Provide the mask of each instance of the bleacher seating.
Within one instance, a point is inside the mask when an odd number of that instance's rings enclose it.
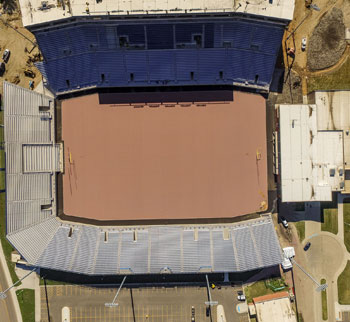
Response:
[[[149,22],[135,23],[119,21],[107,24],[92,22],[83,22],[73,25],[62,25],[56,29],[34,32],[45,60],[39,67],[43,72],[51,89],[57,93],[93,86],[106,87],[193,85],[209,85],[238,83],[257,86],[268,89],[272,76],[283,33],[283,26],[269,22],[244,21],[235,19],[227,20],[212,20],[198,21]]]

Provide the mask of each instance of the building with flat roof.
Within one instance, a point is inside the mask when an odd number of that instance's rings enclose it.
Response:
[[[344,132],[340,130],[323,127],[320,123],[324,116],[320,110],[318,104],[311,104],[309,105],[280,105],[278,110],[279,116],[279,152],[281,188],[281,196],[282,202],[326,201],[332,201],[332,191],[344,191],[345,184],[344,181]]]
[[[251,1],[237,0],[232,1],[226,0],[220,1],[216,0],[190,1],[162,0],[164,1],[134,0],[125,1],[119,0],[115,1],[111,0],[106,0],[87,2],[83,0],[54,1],[52,0],[20,0],[21,13],[24,26],[28,26],[60,20],[72,17],[78,17],[80,18],[105,16],[114,17],[148,16],[163,15],[182,15],[186,14],[190,15],[201,14],[237,14],[263,16],[267,18],[285,20],[292,20],[294,9],[294,1],[288,0],[249,0]]]
[[[297,322],[296,315],[291,306],[288,292],[280,292],[271,294],[254,298],[253,297],[253,301],[255,308],[257,322],[270,322],[274,321],[283,322]]]
[[[321,131],[338,131],[342,132],[343,140],[343,151],[345,175],[345,188],[344,193],[350,192],[350,141],[350,91],[319,91],[314,93],[313,93],[311,98],[315,103],[317,107],[317,128]]]

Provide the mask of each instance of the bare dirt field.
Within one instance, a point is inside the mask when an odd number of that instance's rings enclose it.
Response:
[[[65,172],[63,176],[63,206],[65,215],[101,220],[180,219],[233,217],[258,211],[267,206],[266,117],[265,99],[259,95],[240,92],[234,92],[233,101],[190,103],[187,92],[186,104],[181,104],[183,93],[179,93],[175,104],[151,104],[145,105],[109,104],[100,105],[98,95],[91,95],[62,101],[62,138],[64,142],[65,164]]]
[[[29,88],[29,81],[34,81],[34,87],[41,81],[41,75],[32,62],[27,65],[28,58],[33,56],[39,53],[38,48],[33,46],[33,45],[29,40],[35,43],[35,37],[27,30],[22,25],[21,18],[19,13],[16,10],[12,15],[4,14],[0,16],[0,59],[2,62],[2,55],[5,49],[9,49],[11,53],[8,63],[6,65],[6,71],[0,78],[0,95],[2,92],[2,82],[5,80],[19,85],[25,88]],[[24,74],[24,70],[30,70],[35,74],[34,78],[29,77]],[[0,7],[0,12],[4,11]]]
[[[327,68],[336,64],[343,54],[346,48],[345,33],[345,26],[343,20],[343,13],[341,9],[337,8],[334,8],[320,19],[319,23],[315,28],[309,42],[309,48],[307,54],[308,66],[310,70],[318,70]]]

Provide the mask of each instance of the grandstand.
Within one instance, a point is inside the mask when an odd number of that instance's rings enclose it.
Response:
[[[284,25],[269,22],[255,21],[245,21],[240,18],[213,19],[199,19],[194,21],[185,19],[168,21],[98,21],[78,22],[71,24],[42,28],[33,31],[43,55],[44,60],[37,65],[47,81],[47,85],[56,95],[85,88],[124,87],[219,85],[235,85],[268,91],[284,30]]]
[[[163,225],[107,226],[103,227],[66,222],[56,216],[57,198],[55,189],[57,173],[62,171],[62,149],[56,141],[54,128],[55,116],[52,98],[4,82],[5,137],[7,198],[7,238],[29,264],[46,268],[93,275],[114,274],[200,273],[209,272],[239,272],[277,265],[281,262],[281,251],[271,218],[267,217],[234,224],[223,224]]]
[[[285,27],[292,18],[294,7],[294,1],[282,0],[223,1],[207,0],[198,3],[189,1],[179,3],[171,0],[155,3],[143,1],[113,1],[107,0],[89,4],[87,9],[84,1],[68,1],[68,7],[63,1],[60,7],[46,1],[44,9],[38,0],[20,1],[24,24],[36,37],[43,59],[36,64],[43,76],[47,87],[56,95],[96,88],[171,87],[175,86],[232,85],[268,92]]]
[[[7,238],[30,265],[56,270],[92,275],[227,272],[242,272],[280,264],[283,258],[271,218],[267,216],[232,224],[232,217],[267,209],[267,177],[265,109],[263,96],[236,91],[236,87],[251,92],[268,92],[285,28],[293,16],[294,0],[238,0],[168,1],[105,0],[93,2],[78,0],[59,1],[19,0],[23,23],[35,36],[43,59],[36,64],[42,74],[44,84],[54,95],[55,99],[4,82],[4,90],[7,214]],[[161,150],[141,153],[145,173],[138,171],[139,142],[148,138],[137,133],[144,128],[149,140],[140,146],[148,151],[152,148],[151,140],[160,143],[159,138],[170,138],[171,144],[163,144]],[[119,201],[113,212],[113,195],[105,190],[104,183],[116,179],[107,170],[121,177],[124,173],[117,165],[130,169],[126,177],[111,188],[118,192]],[[100,137],[87,119],[98,116],[96,110],[108,110],[99,123]],[[114,165],[109,150],[97,149],[104,146],[102,135],[113,142],[117,157]],[[92,107],[85,104],[87,92],[92,92],[101,100]],[[224,99],[213,99],[223,87],[230,90]],[[78,133],[73,133],[69,115],[78,111],[78,116],[72,117]],[[99,151],[100,165],[87,151],[94,152],[93,147]],[[96,196],[88,175],[97,177]],[[78,211],[76,207],[89,199],[93,202]],[[132,205],[133,192],[139,199]],[[138,187],[135,172],[143,184]],[[167,96],[160,100],[159,91]],[[112,96],[118,92],[118,101]],[[156,179],[152,187],[150,178]]]

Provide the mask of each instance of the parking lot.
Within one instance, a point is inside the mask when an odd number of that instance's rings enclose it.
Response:
[[[69,285],[62,285],[60,286],[47,286],[45,293],[45,287],[41,287],[41,321],[45,322],[49,321],[53,322],[57,321],[61,321],[61,311],[64,306],[70,307],[71,322],[84,321],[101,321],[138,322],[142,321],[157,322],[176,322],[191,321],[191,307],[195,307],[195,321],[199,322],[216,322],[216,306],[213,307],[211,316],[206,316],[206,306],[204,302],[208,300],[207,291],[205,287],[138,288],[130,289],[126,288],[122,289],[118,297],[117,301],[119,305],[116,307],[105,307],[105,303],[112,302],[117,289],[105,288],[86,287]],[[238,314],[235,310],[237,302],[236,293],[241,288],[225,287],[212,290],[212,300],[216,301],[224,307],[227,322],[248,322],[247,314]],[[48,317],[48,310],[50,315],[50,320]]]

